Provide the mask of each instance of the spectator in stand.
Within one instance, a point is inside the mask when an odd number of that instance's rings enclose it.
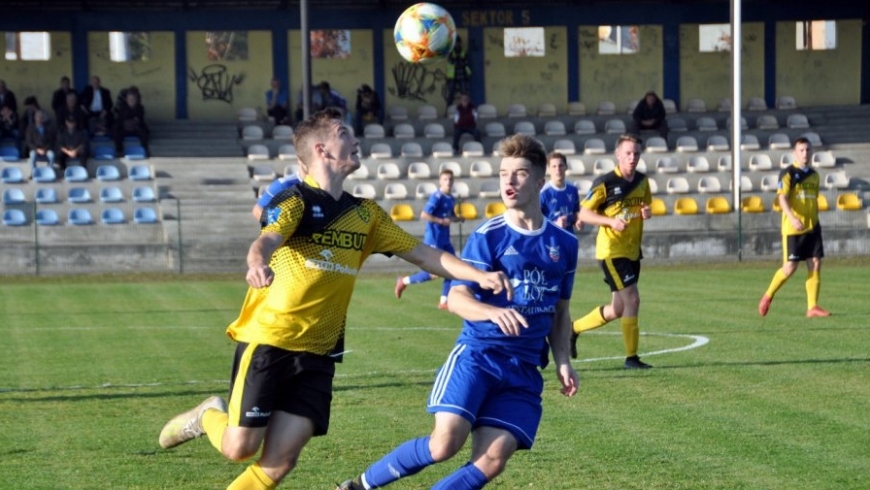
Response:
[[[83,109],[88,116],[90,134],[95,135],[103,135],[108,133],[112,127],[113,123],[113,117],[112,110],[113,104],[110,91],[101,86],[101,81],[99,77],[93,76],[89,85],[80,93],[80,101]]]
[[[470,84],[471,68],[470,68],[466,49],[460,36],[457,36],[454,47],[448,57],[448,63],[446,76],[447,80],[447,102],[448,106],[456,102],[455,98],[457,93],[460,94],[470,92]]]
[[[116,150],[120,156],[123,152],[123,141],[126,136],[135,136],[139,138],[140,142],[146,153],[146,157],[150,155],[148,143],[148,139],[150,132],[145,121],[145,110],[139,100],[138,91],[127,90],[125,103],[118,108],[118,116],[113,131]]]
[[[49,123],[45,112],[40,109],[35,111],[34,116],[33,123],[29,125],[25,137],[27,145],[29,149],[29,161],[31,169],[31,173],[35,169],[37,159],[46,159],[49,166],[53,166],[55,162],[55,155],[54,150],[56,142],[56,129]]]
[[[0,107],[9,107],[13,112],[17,114],[17,101],[13,92],[8,89],[4,80],[0,80]]]
[[[348,122],[349,113],[346,99],[340,93],[333,89],[327,81],[323,81],[318,85],[312,88],[311,114],[327,108],[336,108],[340,110],[346,122]],[[303,120],[302,91],[300,90],[297,102],[297,107],[295,116],[297,121]]]
[[[0,139],[12,139],[15,143],[15,147],[20,150],[21,146],[21,133],[17,114],[10,109],[7,105],[0,107]]]
[[[459,102],[456,107],[456,112],[454,116],[453,145],[454,151],[459,151],[459,142],[462,134],[467,133],[472,135],[476,141],[481,142],[481,135],[477,125],[477,118],[478,116],[476,108],[472,102],[468,93],[463,93],[460,97]]]
[[[28,153],[28,147],[26,143],[26,137],[28,128],[34,123],[35,113],[41,109],[39,104],[35,96],[27,96],[24,101],[24,112],[18,117],[19,123],[19,134],[25,139],[25,143],[22,149],[22,154]]]
[[[378,94],[368,84],[363,84],[360,88],[357,93],[355,123],[354,127],[357,135],[362,134],[365,126],[372,123],[383,124],[383,112],[381,103]]]
[[[289,117],[289,97],[286,91],[281,86],[281,81],[277,78],[271,79],[271,88],[265,93],[267,109],[267,115],[273,118],[276,125],[287,125],[291,124]]]
[[[67,163],[70,159],[77,159],[80,166],[86,167],[88,155],[88,144],[89,140],[87,132],[79,126],[79,119],[72,115],[68,115],[63,121],[64,126],[59,131],[57,136],[58,158],[58,164],[61,172],[66,171]]]
[[[88,126],[88,115],[82,108],[78,101],[78,94],[74,91],[70,91],[65,95],[64,105],[59,109],[55,110],[57,120],[59,125],[64,121],[70,117],[73,117],[76,121],[78,129],[86,130]]]
[[[71,86],[71,81],[69,77],[63,76],[60,80],[60,87],[53,92],[51,107],[55,114],[56,121],[63,121],[64,119],[60,113],[67,103],[67,96],[71,93],[76,94],[75,90]]]
[[[632,127],[632,132],[638,134],[644,130],[653,130],[658,131],[663,138],[667,139],[668,132],[668,128],[666,120],[666,113],[663,102],[654,91],[650,91],[645,94],[644,99],[639,102],[633,113],[633,117],[634,123]]]

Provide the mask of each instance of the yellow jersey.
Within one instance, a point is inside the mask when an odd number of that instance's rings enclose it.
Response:
[[[596,243],[596,259],[600,260],[616,258],[626,258],[632,260],[642,259],[641,242],[643,230],[643,220],[640,208],[651,203],[651,193],[647,177],[642,172],[635,172],[632,181],[626,180],[617,169],[599,177],[593,182],[593,186],[581,203],[581,206],[611,218],[619,218],[628,223],[623,231],[618,231],[606,226],[599,227]]]
[[[780,172],[777,195],[786,195],[789,204],[794,214],[802,222],[803,230],[797,230],[793,227],[787,214],[783,211],[781,229],[782,235],[797,235],[807,233],[813,230],[818,225],[818,196],[820,185],[820,176],[812,167],[801,168],[793,164]]]

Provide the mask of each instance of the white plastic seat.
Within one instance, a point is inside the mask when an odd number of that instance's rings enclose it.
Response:
[[[422,147],[419,143],[415,142],[407,142],[402,145],[400,152],[400,156],[407,158],[422,158],[424,154]]]
[[[455,197],[465,199],[470,197],[470,188],[466,182],[454,182],[453,191],[452,193]]]
[[[386,143],[376,143],[371,145],[370,150],[370,158],[377,159],[393,158],[392,149],[390,145]]]
[[[581,119],[575,122],[574,129],[575,134],[581,135],[596,134],[597,130],[593,121],[586,119]]]
[[[59,200],[56,189],[52,187],[41,187],[36,190],[34,197],[34,201],[39,204],[49,204],[58,203]]]
[[[651,153],[661,153],[668,152],[668,147],[667,142],[664,138],[660,137],[651,137],[646,140],[645,145],[645,151]]]
[[[699,179],[697,187],[699,193],[717,193],[721,192],[721,184],[718,178],[714,176],[704,176]]]
[[[446,132],[444,126],[441,124],[436,122],[425,124],[423,135],[424,133],[424,137],[434,139],[442,139],[446,137]]]
[[[449,161],[439,164],[439,174],[445,170],[450,170],[453,174],[455,178],[462,176],[462,170],[461,166],[459,162],[453,161]]]
[[[351,193],[354,197],[369,199],[376,199],[377,195],[375,187],[371,184],[365,183],[358,183],[353,186]]]
[[[525,105],[518,103],[510,104],[507,109],[507,117],[512,118],[527,117],[527,111]]]
[[[574,184],[577,188],[581,199],[592,189],[593,181],[589,179],[579,179],[574,182]]]
[[[806,115],[800,114],[790,114],[787,119],[787,127],[791,129],[805,129],[810,128],[810,124],[808,119]]]
[[[262,144],[255,144],[248,147],[247,155],[248,160],[268,160],[270,156],[269,150],[267,146]]]
[[[741,142],[740,146],[741,150],[748,151],[759,150],[761,147],[760,143],[757,137],[753,134],[742,134],[741,138]]]
[[[106,203],[112,203],[123,202],[124,198],[123,191],[119,187],[113,186],[108,187],[104,187],[100,189],[99,198],[100,201]]]
[[[599,115],[614,115],[616,112],[616,108],[615,104],[611,101],[602,101],[598,104],[597,113]]]
[[[830,151],[822,151],[813,153],[812,160],[811,162],[813,167],[820,168],[832,168],[836,166],[836,159]]]
[[[417,116],[418,120],[430,120],[438,118],[438,112],[435,106],[429,104],[425,104],[417,107]]]
[[[703,99],[698,98],[689,98],[686,104],[686,111],[689,112],[694,113],[707,112],[706,103]]]
[[[101,218],[101,222],[104,224],[122,224],[126,222],[126,219],[122,210],[118,208],[105,208],[100,212]]]
[[[531,136],[536,136],[536,130],[534,124],[528,121],[518,121],[514,126],[513,130],[514,134],[521,134]]]
[[[721,135],[711,135],[707,140],[707,151],[713,152],[720,151],[726,151],[730,150],[730,145],[727,138]]]
[[[816,149],[822,147],[823,143],[818,133],[810,131],[812,132],[806,132],[800,135],[800,137],[806,138],[809,142],[812,148]]]
[[[132,200],[135,202],[152,202],[156,201],[156,196],[153,188],[149,186],[138,186],[133,189],[132,196]]]
[[[503,123],[499,122],[489,122],[485,124],[484,130],[487,136],[497,138],[502,138],[506,136],[506,130]]]
[[[261,165],[256,165],[252,167],[252,177],[255,181],[260,182],[267,182],[269,183],[273,181],[277,178],[277,174],[272,166],[267,164],[263,164]]]
[[[747,111],[767,111],[768,107],[764,99],[760,97],[752,97],[749,101],[747,107]]]
[[[698,152],[698,144],[696,139],[692,136],[680,136],[677,140],[675,147],[677,152]]]
[[[636,171],[639,172],[644,173],[648,173],[648,167],[646,162],[643,158],[639,158],[638,162],[635,168]]]
[[[607,173],[613,171],[616,166],[615,162],[609,158],[600,158],[595,161],[593,165],[593,175],[602,175]]]
[[[462,156],[467,158],[471,158],[482,157],[486,154],[482,143],[475,141],[468,141],[463,144],[462,149]]]
[[[790,166],[795,162],[795,158],[792,152],[781,153],[779,164],[780,168],[786,168]]]
[[[824,182],[824,186],[828,189],[845,189],[849,188],[850,180],[845,172],[832,172],[825,175]]]
[[[691,173],[702,173],[710,171],[710,165],[708,160],[706,156],[700,155],[702,156],[693,156],[688,160],[687,165],[687,171]]]
[[[272,138],[276,140],[293,140],[294,135],[293,128],[288,125],[278,125],[273,128],[272,133]]]
[[[640,100],[636,99],[631,99],[633,100],[628,101],[626,105],[626,114],[631,115],[632,115],[638,104],[639,104]]]
[[[791,110],[797,108],[796,99],[792,96],[786,96],[778,96],[775,101],[775,108],[782,110]]]
[[[669,194],[683,194],[691,192],[689,186],[687,179],[683,177],[672,177],[667,180],[666,187],[666,192]]]
[[[774,130],[779,128],[779,123],[775,116],[767,114],[761,115],[756,119],[756,127],[761,130]]]
[[[587,115],[587,110],[585,104],[579,101],[570,101],[567,106],[567,114],[570,116],[583,116]]]
[[[624,121],[620,119],[611,119],[605,122],[605,133],[610,134],[625,134],[627,131],[626,126]]]
[[[298,176],[301,166],[297,163],[290,163],[284,167],[282,175],[286,177],[291,176]]]
[[[432,156],[438,158],[450,158],[454,156],[454,152],[453,148],[451,144],[446,142],[435,142],[432,147]]]
[[[499,185],[499,182],[496,180],[488,180],[481,183],[479,194],[479,198],[497,198],[501,196]]]
[[[409,165],[408,170],[408,177],[415,180],[431,178],[431,169],[428,163],[424,162],[414,162]]]
[[[484,177],[491,177],[493,174],[493,169],[492,164],[488,161],[482,160],[472,162],[469,171],[471,177],[479,178]]]
[[[399,179],[401,176],[401,172],[397,164],[393,162],[386,162],[378,165],[376,173],[378,179],[387,180],[387,179],[392,180]]]
[[[408,111],[405,107],[399,106],[390,106],[388,110],[388,115],[391,120],[396,121],[403,121],[408,119]]]
[[[568,156],[576,154],[576,147],[572,139],[559,139],[554,142],[553,150],[562,154]]]
[[[657,173],[680,173],[679,163],[676,158],[668,156],[663,156],[665,157],[658,158],[656,162],[655,167]]]
[[[264,135],[263,129],[257,125],[248,125],[243,128],[242,133],[242,139],[246,141],[258,141],[263,139]]]
[[[349,175],[348,174],[348,179],[355,180],[363,180],[368,179],[369,175],[369,169],[365,164],[361,164],[360,167]]]
[[[370,123],[365,126],[363,132],[363,137],[367,139],[372,139],[385,138],[386,135],[384,127],[380,124],[374,123]]]
[[[421,200],[428,199],[432,194],[438,190],[438,186],[432,182],[424,182],[416,185],[415,191],[415,198]]]
[[[740,188],[741,192],[751,192],[754,190],[754,186],[750,178],[746,175],[742,175],[740,181]],[[733,191],[733,177],[729,182],[729,191]]]
[[[296,147],[292,144],[284,144],[279,147],[278,152],[278,158],[281,160],[295,160],[297,157]]]
[[[69,210],[67,218],[67,222],[72,225],[88,225],[93,224],[93,219],[88,209],[84,208],[74,208]]]
[[[537,117],[555,117],[557,114],[557,110],[555,104],[549,103],[542,103],[538,106],[537,113]]]
[[[772,170],[773,166],[771,159],[768,155],[762,153],[762,154],[751,155],[748,166],[750,170],[755,172]]]
[[[597,138],[589,138],[584,143],[584,153],[589,155],[606,154],[606,149],[605,142],[601,139]]]
[[[747,131],[749,128],[746,118],[741,116],[740,120],[741,128],[742,131]],[[729,131],[732,129],[732,125],[733,121],[731,117],[728,117],[726,121],[726,126]]]
[[[768,145],[768,147],[772,150],[790,149],[792,146],[791,141],[788,135],[784,133],[775,133],[770,135]]]
[[[732,103],[731,99],[726,97],[721,99],[720,100],[717,107],[717,111],[722,112],[730,112],[732,108]]]
[[[412,138],[416,137],[415,131],[414,127],[410,124],[406,123],[401,123],[393,126],[393,136],[398,139],[407,138]]]
[[[766,175],[761,178],[760,185],[760,189],[765,192],[775,192],[778,188],[778,180],[777,176],[771,175]]]
[[[684,132],[688,131],[688,125],[685,119],[678,117],[672,117],[668,119],[668,130],[671,132]]]
[[[718,125],[715,119],[708,116],[700,117],[696,120],[696,126],[699,131],[718,131]]]
[[[585,163],[581,159],[573,158],[568,158],[567,161],[566,175],[569,176],[585,175],[586,171],[585,167]]]
[[[406,199],[408,195],[407,187],[402,183],[390,183],[385,187],[384,194],[384,198],[392,200]]]
[[[545,123],[544,128],[544,134],[550,136],[559,136],[566,135],[567,132],[564,123],[560,120],[550,120]]]
[[[676,104],[674,100],[672,99],[667,99],[667,98],[662,100],[665,110],[666,114],[673,114],[677,112],[678,112]]]
[[[732,169],[732,160],[730,155],[723,155],[718,158],[717,164],[717,170],[720,172],[730,172]]]
[[[477,108],[478,115],[478,119],[495,119],[498,115],[497,110],[495,106],[491,104],[483,103],[485,104],[480,104]]]
[[[256,121],[257,117],[257,113],[256,109],[249,107],[243,107],[238,110],[237,115],[238,121],[243,122],[249,122]]]
[[[650,188],[650,193],[653,194],[657,194],[659,190],[657,181],[653,178],[648,178],[648,184]]]
[[[22,189],[16,188],[11,188],[3,190],[3,203],[7,205],[14,204],[22,204],[26,202],[26,198],[24,193]]]
[[[150,224],[157,223],[159,220],[156,210],[152,208],[148,207],[138,207],[134,210],[133,219],[134,223],[141,224]]]

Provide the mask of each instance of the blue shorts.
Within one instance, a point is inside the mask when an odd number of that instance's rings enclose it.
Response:
[[[519,449],[529,449],[533,444],[542,414],[541,394],[543,390],[543,379],[537,366],[491,350],[479,349],[463,344],[457,344],[437,374],[429,400],[427,409],[430,413],[445,412],[457,414],[468,420],[474,429],[481,426],[501,428],[511,433],[517,441]]]

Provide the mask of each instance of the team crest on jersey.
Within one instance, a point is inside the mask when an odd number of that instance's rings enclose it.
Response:
[[[368,223],[371,217],[369,210],[363,206],[359,206],[355,209],[359,217],[364,223]]]
[[[558,246],[547,246],[549,256],[552,261],[557,262],[560,260],[560,250]]]
[[[322,209],[319,205],[315,205],[313,206],[312,207],[312,214],[314,218],[323,218],[324,216],[322,210]]]
[[[281,208],[278,207],[268,208],[267,215],[267,224],[272,224],[278,221],[281,213]]]
[[[622,193],[622,189],[619,187],[615,187],[614,190],[614,195],[621,195]]]

